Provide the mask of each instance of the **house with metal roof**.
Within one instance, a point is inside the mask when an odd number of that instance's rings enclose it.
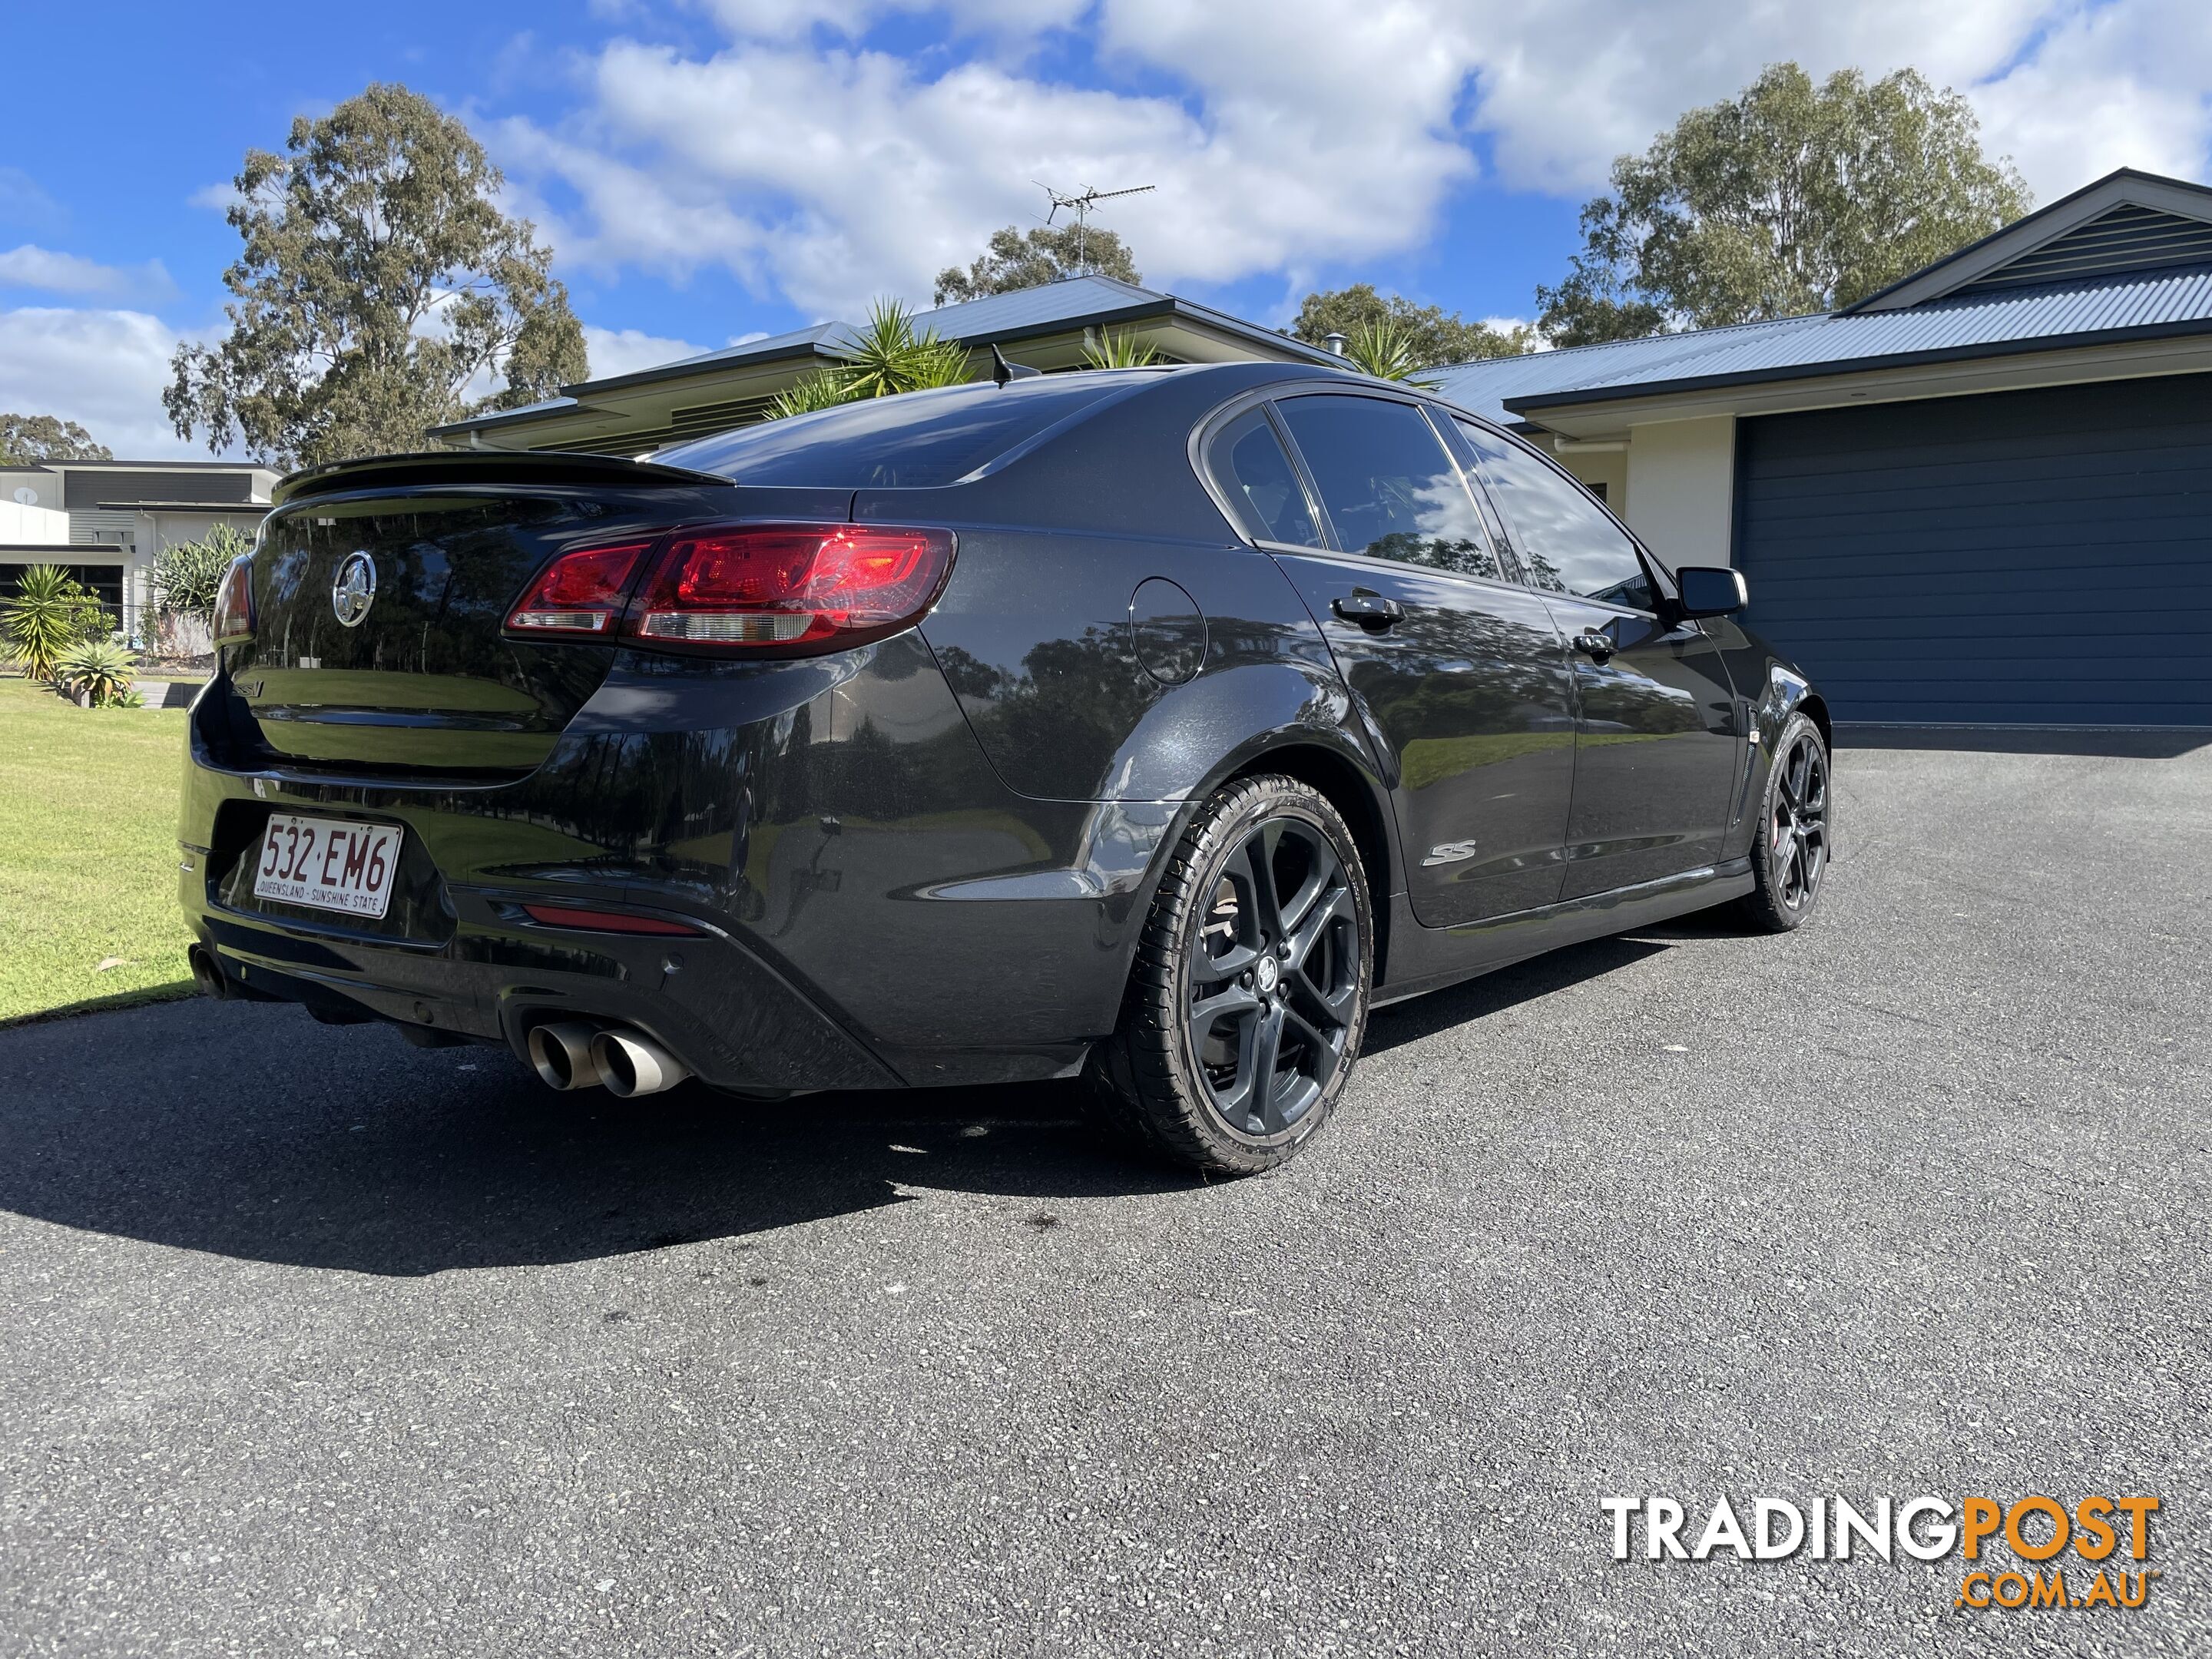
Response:
[[[860,330],[855,324],[832,321],[642,370],[569,386],[556,399],[433,428],[433,438],[457,447],[569,451],[631,455],[760,420],[776,396],[813,372],[834,362]],[[915,325],[968,346],[975,375],[988,373],[993,346],[1013,362],[1049,371],[1081,367],[1086,349],[1110,331],[1152,346],[1163,362],[1282,361],[1340,366],[1340,360],[1305,343],[1194,302],[1099,275],[1083,276],[918,313]]]
[[[61,565],[118,611],[126,636],[138,641],[147,639],[153,607],[152,569],[166,547],[203,539],[216,524],[227,524],[250,536],[269,510],[276,471],[251,463],[222,461],[72,460],[0,463],[0,592],[11,592],[24,569],[33,564]]]
[[[2212,188],[2123,169],[1834,313],[1778,319],[1469,364],[1444,373],[1444,395],[1525,432],[1596,490],[1668,562],[1738,564],[1752,592],[1750,622],[1801,660],[1845,722],[2212,727]]]

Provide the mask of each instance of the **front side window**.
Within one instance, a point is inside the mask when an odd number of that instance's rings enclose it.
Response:
[[[1263,410],[1255,408],[1228,424],[1212,442],[1210,452],[1216,477],[1233,505],[1246,532],[1256,541],[1270,541],[1303,547],[1320,547],[1324,544],[1310,514],[1302,483]]]
[[[1645,611],[1656,610],[1656,597],[1635,544],[1613,519],[1575,483],[1525,450],[1480,427],[1462,420],[1459,429],[1480,458],[1483,473],[1510,526],[1533,581],[1539,587]]]
[[[1308,466],[1344,551],[1500,580],[1504,574],[1457,465],[1418,408],[1377,398],[1331,393],[1286,398],[1278,408]]]

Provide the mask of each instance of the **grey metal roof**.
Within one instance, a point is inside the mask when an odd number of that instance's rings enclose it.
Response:
[[[1510,424],[1518,418],[1504,407],[1505,401],[1607,383],[1616,376],[1643,368],[1686,364],[1704,356],[1828,320],[1823,314],[1747,324],[1483,360],[1437,372],[1437,393],[1472,412]]]
[[[1624,353],[1601,371],[1546,387],[1504,394],[1515,410],[1650,394],[1661,391],[1870,370],[1893,363],[1995,355],[2120,339],[2212,331],[2212,265],[2083,283],[1963,294],[1900,310],[1791,319],[1798,325],[1716,342],[1714,337],[1735,331],[1710,331],[1682,337],[1714,343],[1686,354],[1656,349],[1649,354]]]
[[[854,332],[851,325],[832,320],[666,362],[624,374],[577,383],[565,390],[580,395],[673,378],[710,366],[731,366],[799,355],[816,355],[845,343]],[[507,413],[520,415],[577,401],[572,396]]]
[[[1154,316],[1175,316],[1253,341],[1290,356],[1334,366],[1339,361],[1323,349],[1211,307],[1104,276],[1089,274],[915,313],[915,325],[976,346]],[[800,357],[834,356],[859,333],[859,325],[833,320],[625,374],[566,386],[561,398],[432,428],[436,433],[477,430],[574,408],[597,393],[684,378],[710,370]]]

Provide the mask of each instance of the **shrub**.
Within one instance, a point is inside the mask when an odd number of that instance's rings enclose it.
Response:
[[[1084,354],[1086,367],[1093,368],[1125,368],[1152,366],[1161,361],[1156,346],[1140,338],[1133,330],[1109,330],[1100,332],[1091,343],[1086,344]]]
[[[19,580],[15,594],[0,605],[0,623],[29,678],[52,680],[57,658],[69,647],[112,633],[114,623],[96,597],[59,567],[41,565],[27,568]]]
[[[104,708],[129,706],[136,702],[132,682],[137,661],[133,653],[109,638],[80,640],[63,649],[54,664],[54,682],[62,695],[90,707]]]
[[[216,524],[200,540],[167,546],[157,556],[152,574],[156,608],[161,614],[192,617],[204,624],[211,624],[216,601],[223,576],[235,558],[252,550],[252,541],[229,524]]]
[[[854,395],[835,374],[818,372],[801,380],[778,394],[770,405],[766,418],[778,419],[835,407],[852,400]]]

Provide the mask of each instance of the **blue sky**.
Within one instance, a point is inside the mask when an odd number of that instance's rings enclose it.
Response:
[[[1960,0],[1940,11],[1892,0],[1841,9],[1700,0],[1493,3],[1486,0],[613,0],[507,6],[389,0],[368,7],[46,5],[13,20],[0,160],[0,408],[82,419],[122,453],[186,453],[158,409],[168,352],[221,328],[220,272],[236,250],[219,198],[247,146],[280,148],[293,115],[321,112],[374,78],[402,81],[466,118],[508,172],[514,204],[542,224],[604,374],[860,308],[875,293],[927,301],[931,274],[1044,206],[1032,183],[1159,185],[1111,212],[1152,283],[1272,324],[1285,321],[1307,289],[1362,279],[1478,317],[1527,317],[1576,244],[1575,215],[1619,150],[1640,147],[1685,106],[1726,95],[1776,58],[1880,73],[1908,64],[1970,95],[1993,148],[2014,155],[2045,200],[2118,164],[2206,176],[2212,19],[2181,0]]]

